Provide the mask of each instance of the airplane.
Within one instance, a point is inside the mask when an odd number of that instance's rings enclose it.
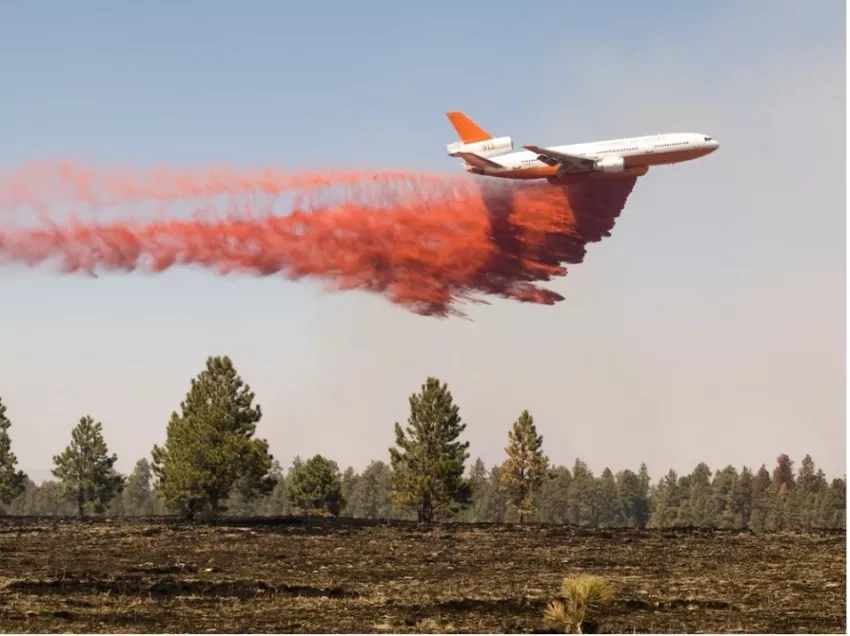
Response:
[[[509,137],[494,138],[462,112],[455,111],[446,113],[461,140],[447,145],[448,156],[463,158],[466,171],[478,175],[507,179],[527,180],[544,178],[554,185],[617,176],[643,176],[653,166],[674,164],[706,156],[719,148],[719,143],[711,137],[700,133],[671,133],[551,147],[524,145],[525,150],[513,152],[513,140]]]

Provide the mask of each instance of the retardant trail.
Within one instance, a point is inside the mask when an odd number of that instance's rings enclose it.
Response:
[[[6,223],[0,234],[0,261],[36,265],[56,259],[62,272],[111,270],[160,272],[176,265],[198,265],[225,274],[235,272],[259,275],[281,274],[292,280],[308,276],[325,280],[329,289],[358,289],[378,293],[415,312],[428,315],[462,315],[456,303],[491,295],[550,305],[564,298],[538,284],[566,274],[565,265],[582,262],[587,244],[608,235],[636,181],[636,177],[613,177],[560,187],[544,183],[515,185],[471,178],[402,173],[371,173],[287,174],[271,170],[241,173],[231,170],[186,171],[162,169],[149,173],[125,170],[105,171],[58,164],[35,164],[0,175],[0,209],[32,208],[43,211],[52,205],[82,203],[91,206],[118,206],[149,198],[175,210],[181,200],[229,195],[227,203],[207,202],[190,221],[173,218],[142,222],[125,216],[109,223],[90,221],[22,228]],[[295,193],[298,198],[293,210],[285,216],[272,215],[271,202],[258,204],[251,194]]]

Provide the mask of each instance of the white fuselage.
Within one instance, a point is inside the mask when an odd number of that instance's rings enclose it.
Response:
[[[488,153],[486,158],[488,163],[467,161],[466,170],[472,173],[511,179],[536,179],[541,178],[556,179],[594,172],[611,173],[644,174],[650,166],[672,164],[695,159],[714,152],[720,144],[711,137],[700,133],[669,133],[585,143],[537,148],[540,152],[525,150],[503,153]],[[587,164],[578,167],[563,163],[557,163],[554,159],[559,153],[583,161]],[[552,152],[552,157],[540,153]]]
[[[552,150],[575,156],[599,159],[610,157],[623,157],[628,165],[630,158],[647,157],[646,165],[654,165],[660,163],[674,163],[668,159],[687,160],[686,156],[696,151],[702,155],[716,150],[719,146],[718,142],[706,135],[695,133],[670,133],[665,134],[547,147]],[[512,170],[535,167],[545,167],[548,165],[539,159],[537,153],[527,150],[523,150],[489,158],[490,160],[500,164],[507,170]]]

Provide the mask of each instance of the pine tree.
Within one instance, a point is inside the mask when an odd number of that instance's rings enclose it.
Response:
[[[738,517],[738,527],[742,528],[746,528],[750,527],[750,522],[753,506],[753,483],[754,479],[751,470],[745,465],[739,475],[738,487],[736,491],[733,505],[734,510]]]
[[[756,532],[760,532],[769,529],[770,517],[770,512],[772,507],[773,499],[771,495],[771,476],[763,463],[752,481],[752,504],[749,527]]]
[[[828,485],[823,471],[816,470],[814,460],[807,454],[802,460],[796,481],[796,492],[792,502],[797,510],[791,511],[791,516],[800,529],[810,529],[819,526],[819,505],[822,498],[821,493],[826,490]]]
[[[12,424],[6,415],[7,407],[0,401],[0,504],[9,504],[24,492],[27,478],[24,472],[16,469],[18,458],[11,450],[11,439],[8,431]]]
[[[455,513],[470,503],[471,487],[464,475],[469,443],[457,440],[466,428],[446,384],[441,384],[437,378],[428,377],[420,392],[409,397],[410,414],[405,432],[397,421],[395,427],[396,447],[389,448],[393,473],[393,498],[403,506],[416,510],[418,522],[431,523],[438,516]]]
[[[679,477],[677,488],[680,503],[677,509],[676,515],[674,523],[674,527],[692,527],[696,525],[696,518],[694,512],[692,486],[692,475],[685,475]]]
[[[11,515],[29,515],[34,513],[30,512],[34,496],[39,488],[26,476],[23,481],[23,487],[22,492],[7,505],[5,506],[0,505],[0,514],[4,513]]]
[[[342,474],[341,482],[342,486],[342,496],[346,503],[341,513],[348,517],[352,517],[356,516],[353,512],[352,507],[354,500],[353,495],[361,478],[356,472],[353,467],[348,467]]]
[[[274,489],[267,495],[263,497],[262,511],[261,514],[272,517],[291,514],[292,508],[286,493],[288,484],[281,465],[278,460],[273,459],[269,474],[275,481]]]
[[[535,514],[532,498],[540,488],[548,467],[548,459],[542,449],[543,436],[538,434],[531,415],[526,409],[515,422],[509,432],[509,445],[505,448],[508,458],[503,464],[501,473],[502,487],[506,493],[510,504],[515,512],[521,524],[525,517]]]
[[[569,522],[575,525],[595,527],[599,522],[598,497],[597,493],[598,485],[593,473],[584,461],[577,458],[573,467],[568,496],[570,508]]]
[[[787,454],[783,453],[777,457],[777,463],[772,475],[772,486],[777,493],[781,486],[785,485],[787,491],[794,487],[795,483],[793,467],[794,463]]]
[[[620,489],[618,486],[617,480],[610,468],[606,467],[603,471],[598,481],[599,507],[599,525],[605,527],[612,527],[622,525],[626,518],[620,495]]]
[[[486,487],[482,489],[484,494],[481,495],[479,512],[476,518],[476,521],[498,523],[503,523],[507,520],[508,505],[507,498],[501,488],[501,469],[499,465],[495,465],[491,467]]]
[[[712,506],[713,502],[712,497],[711,485],[712,473],[708,465],[703,462],[699,462],[691,474],[689,479],[690,485],[690,501],[693,518],[693,525],[701,527],[713,527],[715,520],[715,511]]]
[[[818,514],[819,512],[818,527],[833,529],[846,529],[846,483],[845,479],[833,479],[829,487],[823,491],[820,500]]]
[[[660,479],[656,491],[653,504],[653,510],[649,525],[654,528],[666,528],[674,526],[682,498],[679,491],[678,482],[678,476],[675,470],[670,469],[664,477]]]
[[[815,469],[815,464],[811,456],[808,453],[803,459],[800,466],[797,477],[796,482],[800,489],[808,493],[817,493],[821,485],[817,471]]]
[[[475,461],[471,467],[468,480],[471,490],[470,505],[466,510],[465,519],[470,522],[475,522],[482,521],[482,506],[485,502],[488,492],[488,471],[483,461],[479,456]]]
[[[778,491],[772,499],[769,515],[769,526],[771,530],[780,531],[790,529],[789,526],[787,511],[789,494],[790,490],[786,483],[780,482]]]
[[[65,516],[78,513],[78,506],[63,496],[63,488],[61,482],[54,480],[47,480],[34,489],[30,514],[52,516]]]
[[[714,520],[714,525],[719,528],[726,529],[739,528],[740,515],[736,507],[739,498],[738,493],[740,478],[736,468],[730,465],[721,470],[716,472],[711,485],[711,496],[710,513]]]
[[[557,466],[549,470],[540,490],[538,507],[540,519],[545,522],[563,524],[569,523],[570,517],[570,505],[569,498],[572,476],[568,468],[564,466]]]
[[[768,505],[767,525],[770,530],[786,530],[794,527],[794,508],[798,499],[796,493],[792,493],[795,488],[794,463],[787,454],[782,453],[777,458],[777,464],[773,471],[770,489],[770,501]]]
[[[360,518],[385,520],[393,517],[393,504],[391,495],[392,479],[390,467],[382,461],[372,461],[362,472],[352,489],[352,496],[354,500],[349,507],[353,515]]]
[[[639,482],[637,505],[635,509],[635,520],[639,528],[644,528],[648,525],[651,512],[651,480],[646,463],[642,462],[639,467],[638,478],[638,484]]]
[[[84,518],[86,508],[91,507],[97,513],[101,513],[113,498],[123,490],[124,478],[113,469],[118,457],[114,454],[110,455],[102,433],[102,424],[93,420],[90,416],[84,416],[72,431],[72,441],[61,454],[54,456],[52,474],[60,480],[62,487],[61,493],[63,497],[76,503],[79,517]]]
[[[645,494],[641,477],[632,470],[627,469],[618,473],[616,477],[618,498],[622,519],[631,527],[644,528],[648,521],[648,515],[649,503]]]
[[[342,477],[337,463],[317,454],[310,458],[301,466],[295,470],[288,481],[287,492],[288,499],[305,514],[312,515],[325,515],[338,516],[346,503],[342,490]]]
[[[123,492],[124,508],[125,514],[143,516],[153,515],[154,506],[154,496],[151,485],[153,475],[150,464],[146,458],[141,458],[137,462],[132,473],[128,476]]]
[[[239,376],[229,357],[208,357],[205,370],[192,380],[190,389],[181,407],[181,414],[173,413],[167,429],[167,439],[164,447],[154,446],[152,453],[152,469],[157,478],[156,488],[168,506],[191,520],[201,513],[206,520],[214,520],[227,509],[225,503],[236,486],[245,500],[270,493],[276,484],[271,472],[273,457],[268,451],[268,441],[254,437],[261,414],[260,405],[253,406],[254,394]]]

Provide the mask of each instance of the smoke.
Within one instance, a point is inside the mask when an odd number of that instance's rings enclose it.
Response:
[[[456,306],[462,302],[485,302],[481,296],[493,295],[525,302],[553,304],[564,297],[539,285],[566,274],[566,265],[582,262],[586,245],[608,235],[636,181],[636,176],[615,176],[562,186],[539,183],[504,183],[489,179],[396,172],[341,172],[322,174],[289,174],[272,169],[244,173],[225,167],[197,171],[160,168],[147,172],[136,170],[101,170],[72,164],[38,163],[0,174],[0,262],[35,266],[54,261],[61,272],[134,271],[161,272],[176,265],[205,267],[220,274],[281,275],[293,281],[307,276],[325,281],[328,290],[362,290],[380,294],[416,313],[435,316],[464,315]],[[144,220],[132,206],[145,202],[155,204],[157,217]],[[97,214],[111,208],[119,214],[115,220],[78,218],[87,209]],[[15,219],[30,210],[38,220],[34,227],[22,227]],[[193,214],[181,219],[180,210],[190,204]],[[289,208],[281,214],[280,202],[291,198]]]

